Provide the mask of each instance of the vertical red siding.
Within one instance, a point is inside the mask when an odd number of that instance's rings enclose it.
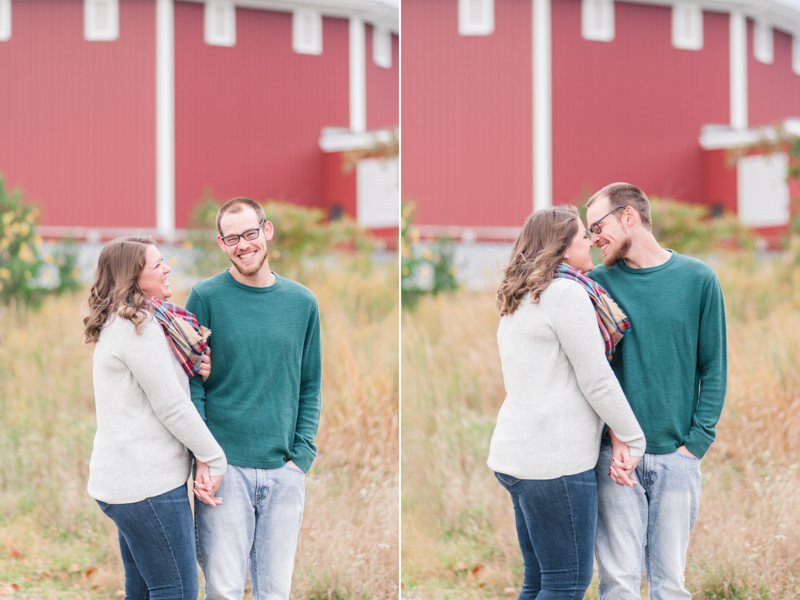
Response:
[[[12,39],[0,43],[0,155],[0,170],[11,186],[21,186],[29,198],[40,203],[43,209],[42,224],[51,225],[105,227],[155,227],[155,4],[151,1],[126,0],[120,3],[120,39],[110,42],[86,42],[83,37],[83,2],[79,0],[13,2]]]
[[[396,35],[392,35],[392,61],[391,68],[387,69],[376,65],[373,59],[372,44],[374,28],[367,24],[365,42],[366,68],[367,112],[367,129],[372,130],[399,126],[399,66],[400,62],[399,39]]]
[[[615,39],[611,42],[588,41],[581,38],[581,0],[558,0],[553,2],[553,126],[554,204],[585,200],[589,193],[615,181],[627,181],[639,186],[651,196],[669,196],[688,201],[701,201],[703,192],[703,155],[698,140],[702,125],[709,123],[729,123],[729,39],[727,14],[704,12],[704,49],[697,51],[675,49],[671,43],[671,8],[615,2]]]
[[[725,210],[734,213],[738,212],[737,194],[737,169],[735,164],[730,163],[729,151],[725,149],[718,149],[703,152],[704,170],[704,191],[702,201],[710,206],[717,205],[723,206]]]
[[[231,48],[206,45],[203,36],[203,4],[176,2],[175,9],[176,135],[176,225],[185,227],[192,209],[207,189],[220,199],[243,195],[259,200],[277,199],[318,206],[322,203],[322,154],[317,144],[323,127],[349,127],[348,21],[343,19],[323,18],[323,52],[321,57],[294,53],[291,43],[291,14],[237,7],[237,43]]]
[[[532,6],[529,0],[495,0],[495,32],[488,36],[459,36],[456,1],[402,0],[403,55],[402,82],[402,195],[417,201],[419,222],[423,224],[501,226],[520,225],[532,208]]]
[[[773,30],[774,50],[774,60],[772,64],[764,64],[755,59],[753,51],[753,23],[748,20],[748,102],[750,126],[759,126],[772,124],[776,121],[781,121],[789,117],[800,117],[800,76],[792,71],[792,39],[790,35],[777,30]]]

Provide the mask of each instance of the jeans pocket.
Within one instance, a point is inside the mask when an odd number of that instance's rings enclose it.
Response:
[[[295,467],[291,466],[290,467],[288,463],[284,463],[284,467],[290,471],[298,473],[305,474],[305,473],[302,469]]]
[[[496,478],[503,484],[510,487],[514,485],[522,479],[516,478],[506,474],[495,472]]]
[[[691,461],[699,462],[700,460],[701,459],[695,456],[690,456],[676,450],[675,454],[676,454],[680,457],[686,460]]]
[[[105,513],[106,511],[111,505],[112,504],[104,502],[97,500],[96,501],[97,503],[103,512]]]

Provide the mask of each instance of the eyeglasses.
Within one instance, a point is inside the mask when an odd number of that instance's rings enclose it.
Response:
[[[627,208],[628,206],[620,205],[596,221],[588,228],[587,235],[590,239],[592,234],[598,235],[602,232],[602,228],[600,224],[604,219],[610,215],[618,210]]]
[[[250,241],[257,239],[261,229],[265,224],[267,220],[263,219],[260,222],[258,227],[254,229],[248,230],[238,235],[230,235],[221,238],[226,246],[234,246],[238,244],[241,238]]]

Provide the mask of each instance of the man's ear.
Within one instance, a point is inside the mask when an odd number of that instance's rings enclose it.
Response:
[[[227,254],[226,246],[222,240],[221,236],[219,234],[217,237],[217,241],[219,246],[221,250]]]
[[[274,229],[273,225],[270,221],[266,221],[265,225],[264,226],[264,230],[265,240],[270,241],[273,237],[274,233]]]

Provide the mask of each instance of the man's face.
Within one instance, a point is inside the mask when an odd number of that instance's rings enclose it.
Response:
[[[273,225],[268,221],[259,229],[260,219],[252,208],[245,206],[238,212],[225,212],[220,221],[220,228],[222,235],[217,237],[220,246],[228,255],[234,268],[245,276],[251,276],[257,274],[265,263],[267,256],[267,242],[273,238]],[[233,235],[239,236],[238,243],[229,246],[221,239]],[[258,230],[258,236],[251,240],[247,240],[241,235],[252,230]]]
[[[629,208],[619,210],[609,214],[617,206],[611,206],[607,197],[603,196],[597,199],[587,210],[587,224],[590,229],[596,222],[601,229],[600,234],[592,233],[592,243],[598,246],[602,252],[604,265],[609,268],[624,259],[631,246],[630,232],[619,219]]]

